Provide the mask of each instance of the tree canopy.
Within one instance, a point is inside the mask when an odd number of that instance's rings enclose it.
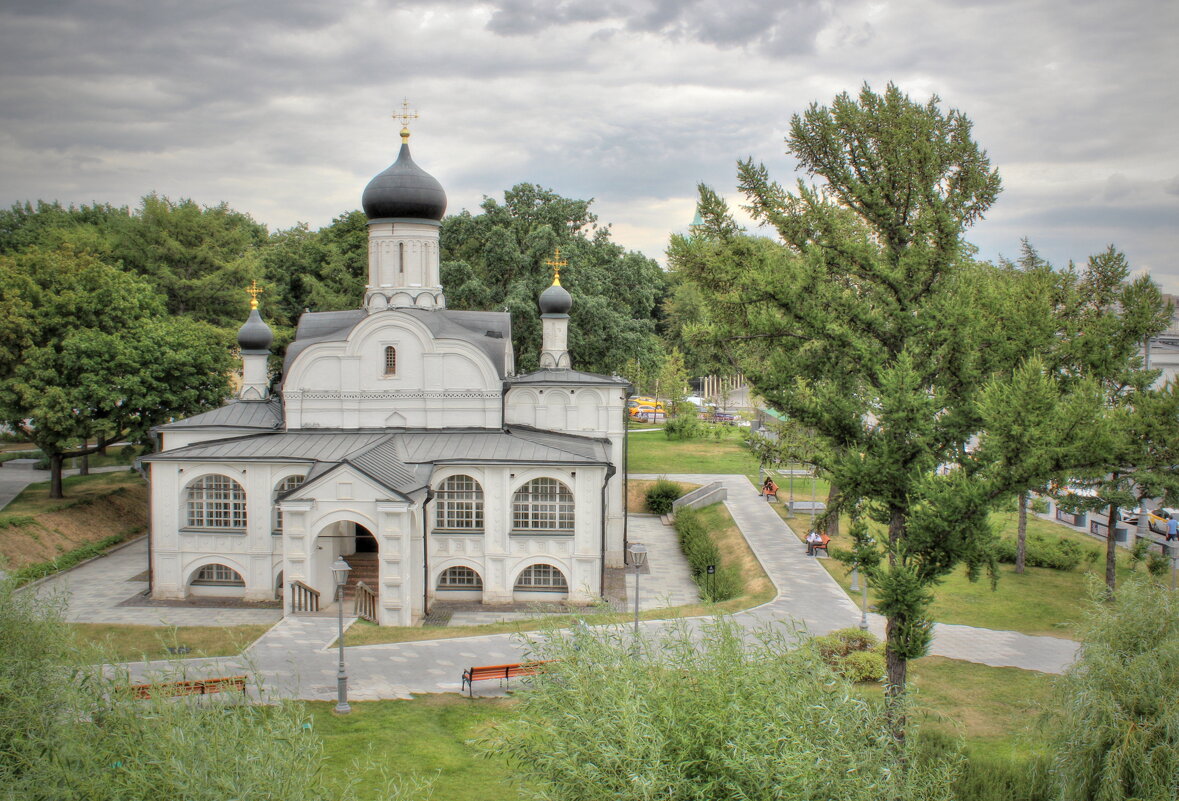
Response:
[[[536,298],[553,281],[553,269],[544,262],[553,260],[557,247],[568,266],[561,269],[561,283],[573,294],[569,344],[575,368],[596,372],[621,372],[628,359],[648,356],[655,361],[658,350],[654,316],[666,290],[663,272],[655,262],[638,253],[625,251],[611,240],[609,228],[600,226],[590,208],[592,201],[570,199],[526,182],[506,191],[503,202],[485,197],[478,215],[466,211],[444,218],[441,234],[442,278],[449,308],[509,311],[512,315],[513,341],[518,371],[525,372],[538,368],[542,332]]]
[[[958,110],[942,111],[937,98],[919,104],[891,84],[880,95],[865,86],[857,98],[841,93],[829,107],[815,104],[792,120],[786,148],[816,185],[800,181],[791,192],[770,179],[767,167],[746,160],[738,165],[740,187],[756,220],[773,225],[781,242],[742,233],[722,201],[706,187],[701,190],[702,227],[673,239],[668,253],[672,267],[710,297],[707,331],[716,347],[723,347],[766,402],[819,437],[816,460],[840,490],[840,509],[858,519],[856,558],[872,580],[886,618],[890,700],[904,692],[907,661],[927,652],[933,626],[926,613],[936,581],[963,562],[972,576],[994,565],[987,513],[995,500],[1022,488],[1020,471],[992,469],[996,459],[987,440],[981,401],[985,390],[1014,389],[1027,355],[1061,329],[1052,291],[1029,291],[1042,276],[975,262],[964,235],[998,197],[1001,183],[984,150],[971,138],[971,121]],[[1066,414],[1095,414],[1096,403],[1073,407],[1057,392],[1046,407],[1057,426]],[[1074,454],[1061,452],[1035,471],[1067,469]],[[871,520],[883,533],[869,543]],[[894,732],[903,737],[903,718],[897,717]],[[1077,387],[1095,378],[1078,373]]]

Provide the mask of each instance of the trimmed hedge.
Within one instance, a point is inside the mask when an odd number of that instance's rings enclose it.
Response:
[[[721,602],[739,596],[743,590],[743,582],[737,569],[733,566],[722,566],[720,551],[702,521],[699,511],[691,508],[681,508],[676,514],[675,525],[681,548],[690,565],[693,580],[700,589],[703,600],[707,603]],[[715,566],[715,572],[711,575],[706,570],[710,565]]]
[[[1039,534],[1030,534],[1026,539],[1025,565],[1068,571],[1074,569],[1082,562],[1083,550],[1077,543],[1061,537],[1054,542]],[[1000,562],[1014,564],[1016,560],[1016,542],[1010,539],[1000,539],[996,546],[996,556]]]

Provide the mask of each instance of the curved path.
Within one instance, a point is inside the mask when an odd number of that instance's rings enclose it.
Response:
[[[764,605],[734,615],[748,629],[796,621],[814,634],[859,625],[861,611],[816,559],[807,556],[803,545],[743,475],[673,475],[668,478],[695,483],[722,482],[728,490],[727,507],[779,592]],[[459,692],[461,671],[472,664],[499,664],[521,661],[526,644],[513,635],[494,635],[351,647],[346,649],[350,700],[404,698],[416,693]],[[189,675],[224,675],[252,671],[269,694],[306,699],[333,700],[336,692],[336,652],[328,648],[336,634],[337,620],[319,617],[286,617],[238,658],[130,665],[132,675],[138,680],[156,670],[179,667]],[[1076,655],[1077,643],[1063,639],[937,623],[931,654],[996,666],[1008,666],[1053,673],[1062,672]],[[885,623],[879,615],[869,615],[869,628],[882,637]],[[649,631],[666,624],[660,620],[642,623]],[[495,694],[495,687],[480,687],[480,695]]]

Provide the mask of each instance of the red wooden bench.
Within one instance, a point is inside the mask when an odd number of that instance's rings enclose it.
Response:
[[[462,672],[462,688],[469,690],[469,695],[473,697],[473,681],[496,679],[503,680],[509,680],[513,677],[534,675],[541,671],[542,666],[553,660],[543,660],[521,663],[488,666],[470,667]]]
[[[808,547],[808,552],[813,555],[817,556],[818,551],[822,550],[829,557],[828,546],[831,539],[827,534],[820,534],[821,541],[816,543],[806,543]]]
[[[155,695],[166,697],[213,694],[231,690],[238,690],[245,694],[247,676],[241,676],[210,678],[173,682],[132,685],[130,689],[134,699],[147,699]]]

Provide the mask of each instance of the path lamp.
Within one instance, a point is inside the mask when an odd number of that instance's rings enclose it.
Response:
[[[338,702],[334,710],[338,714],[348,714],[351,710],[347,698],[347,675],[345,671],[344,654],[343,608],[344,590],[351,567],[340,555],[332,566],[332,571],[337,590],[338,612],[338,647],[339,659],[337,679],[337,686]]]
[[[627,548],[634,568],[635,580],[634,632],[637,638],[639,631],[639,576],[641,568],[646,564],[648,552],[646,546],[640,543],[633,543]]]

